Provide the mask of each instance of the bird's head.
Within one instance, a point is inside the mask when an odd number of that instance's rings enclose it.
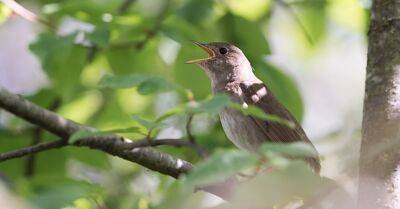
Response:
[[[204,43],[194,42],[194,44],[198,46],[208,53],[208,57],[207,58],[192,60],[185,62],[191,64],[195,64],[199,66],[203,69],[214,84],[231,82],[240,79],[248,77],[249,75],[253,75],[251,66],[249,62],[241,50],[237,47],[231,44],[227,43],[220,42]]]

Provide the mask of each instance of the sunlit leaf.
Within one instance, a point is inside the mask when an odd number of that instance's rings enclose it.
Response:
[[[158,77],[151,77],[140,83],[137,89],[140,94],[145,95],[157,92],[163,92],[172,90],[176,88],[176,85],[173,84],[169,82],[162,78]]]
[[[241,111],[243,114],[253,116],[267,121],[279,123],[283,125],[285,125],[291,128],[295,128],[295,124],[291,121],[285,119],[275,115],[267,114],[261,109],[256,106],[252,105],[248,105],[247,107],[244,107],[238,104],[231,104],[231,107],[235,108],[237,110]]]
[[[233,150],[229,150],[227,151],[218,151],[212,155],[209,159],[196,165],[194,169],[190,173],[187,177],[187,181],[192,185],[206,185],[217,182],[222,181],[229,177],[231,177],[241,171],[245,169],[253,166],[258,163],[258,157],[255,155],[245,151]]]
[[[144,134],[141,131],[140,127],[134,126],[126,128],[115,129],[112,129],[103,131],[103,132],[110,133],[135,133]]]
[[[187,183],[182,180],[177,180],[166,190],[165,195],[163,199],[160,203],[159,202],[155,208],[156,209],[201,209],[201,204],[200,204],[204,198],[203,194],[198,192],[192,192],[194,191],[194,187],[190,187],[184,183]]]
[[[6,6],[1,2],[0,3],[0,24],[6,21],[7,19],[11,14],[12,13],[11,9]]]
[[[308,169],[306,164],[302,162],[294,162],[289,164],[285,168],[279,169],[273,169],[268,172],[262,173],[254,178],[240,184],[234,191],[232,197],[229,202],[220,205],[215,209],[231,209],[254,208],[282,208],[292,202],[305,202],[313,198],[317,198],[320,193],[328,191],[331,182],[318,176]]]
[[[162,125],[162,124],[148,120],[144,119],[138,115],[132,115],[132,119],[134,120],[143,126],[148,130],[149,130],[153,129]]]
[[[115,129],[111,129],[103,131],[95,130],[82,130],[78,131],[71,135],[68,141],[71,145],[72,144],[76,142],[81,139],[93,137],[105,136],[110,135],[114,133],[136,133],[144,135],[141,131],[140,127],[136,126],[131,126],[133,127]],[[139,116],[133,116],[138,122],[139,120],[142,125],[145,124],[147,128],[147,126],[156,125],[154,122],[154,124],[138,117]]]
[[[221,109],[229,105],[231,102],[228,96],[222,94],[220,95],[216,95],[210,99],[197,103],[196,103],[192,105],[188,105],[186,108],[188,112],[193,113],[200,113],[207,112],[205,113],[215,114],[220,112]]]
[[[122,75],[118,76],[106,75],[100,80],[99,85],[101,87],[107,87],[116,89],[123,88],[128,88],[137,87],[138,92],[143,95],[151,94],[152,93],[170,91],[180,87],[177,86],[160,77],[147,75],[133,74],[130,75]]]
[[[311,0],[306,0],[296,3],[290,5],[290,9],[294,10],[296,15],[299,20],[298,20],[297,24],[302,24],[298,26],[300,31],[308,39],[313,43],[318,43],[325,34],[327,22],[327,16],[326,12],[327,0],[317,0],[319,1]]]
[[[117,88],[115,89],[122,88],[129,88],[138,86],[138,85],[149,78],[149,76],[136,74],[132,74],[130,75],[123,75],[119,76],[107,75],[103,76],[99,83],[99,86],[102,87]]]
[[[234,14],[244,17],[251,20],[255,20],[261,17],[264,13],[268,12],[268,8],[270,5],[271,1],[269,0],[227,0],[226,3]]]
[[[162,115],[158,117],[158,118],[154,121],[158,123],[163,121],[170,117],[174,116],[178,114],[186,112],[185,111],[185,109],[181,107],[176,107],[178,108],[174,108],[169,110]]]
[[[318,156],[318,154],[312,146],[312,145],[302,142],[297,142],[295,143],[265,143],[261,146],[260,151],[263,153],[271,153],[294,157],[313,157]]]

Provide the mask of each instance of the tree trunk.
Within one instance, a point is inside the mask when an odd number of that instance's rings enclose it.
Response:
[[[400,208],[400,117],[400,0],[374,0],[371,14],[371,19],[369,31],[369,41],[367,70],[362,133],[362,139],[360,155],[360,166],[359,173],[360,175],[359,186],[358,209],[396,209]]]

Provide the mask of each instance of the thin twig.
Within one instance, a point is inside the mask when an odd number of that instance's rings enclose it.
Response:
[[[25,171],[24,175],[27,177],[29,177],[33,176],[35,169],[35,157],[34,153],[32,153],[27,157],[25,165]],[[32,137],[32,141],[31,146],[33,146],[37,144],[41,141],[42,137],[43,129],[40,127],[35,127],[33,131]],[[49,109],[49,110],[54,111],[61,105],[61,99],[57,97],[57,98],[53,99],[55,100],[50,104]]]
[[[191,114],[188,116],[188,120],[186,124],[186,131],[190,142],[195,144],[196,142],[195,138],[194,137],[191,132],[191,124],[194,116],[195,115]]]
[[[79,141],[72,145],[67,143],[67,140],[59,139],[60,140],[50,142],[42,143],[31,146],[0,154],[0,162],[16,158],[22,157],[26,155],[31,155],[37,153],[70,145],[73,146],[83,146]],[[167,145],[167,146],[182,147],[192,147],[192,144],[186,140],[180,139],[162,139],[154,140],[150,143],[147,139],[144,139],[131,142],[126,142],[118,146],[118,149],[123,150],[129,150],[137,148],[162,146]],[[79,140],[90,140],[93,138],[91,137],[85,138]],[[95,137],[94,136],[95,140],[100,139]]]
[[[24,148],[19,149],[17,150],[4,153],[0,154],[0,162],[15,158],[19,158],[26,155],[31,154],[32,154],[48,150],[53,149],[59,148],[68,145],[66,141],[67,140],[59,140],[50,142],[42,143],[32,146]]]
[[[26,161],[25,162],[25,171],[24,173],[25,177],[29,177],[33,176],[35,168],[35,157],[34,153],[30,153],[27,157]],[[39,127],[35,127],[32,134],[32,139],[31,146],[37,145],[41,141],[42,137],[42,129]]]
[[[192,114],[191,113],[188,117],[188,120],[186,124],[186,131],[188,138],[189,143],[191,144],[193,148],[199,156],[203,158],[207,158],[208,157],[208,153],[198,144],[193,134],[192,135],[191,126],[194,115]]]

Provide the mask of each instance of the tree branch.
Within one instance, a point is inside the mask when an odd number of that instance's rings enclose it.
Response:
[[[139,164],[150,169],[176,178],[180,175],[187,172],[192,168],[192,164],[186,161],[174,157],[165,153],[160,152],[151,148],[145,148],[125,149],[131,143],[125,142],[122,137],[115,135],[108,135],[106,136],[101,136],[84,139],[78,141],[73,145],[80,146],[84,146],[103,151],[122,158]],[[74,133],[81,130],[93,130],[93,128],[84,126],[62,117],[50,111],[36,105],[17,95],[12,94],[3,87],[0,86],[0,107],[33,124],[37,125],[50,132],[60,137],[66,144],[68,138]]]
[[[1,153],[0,156],[0,162],[2,162],[10,159],[22,157],[26,155],[28,155],[40,152],[47,150],[59,148],[67,145],[67,142],[64,140],[58,140],[56,141],[55,141],[44,143],[37,144],[33,146],[28,147],[5,153]]]

